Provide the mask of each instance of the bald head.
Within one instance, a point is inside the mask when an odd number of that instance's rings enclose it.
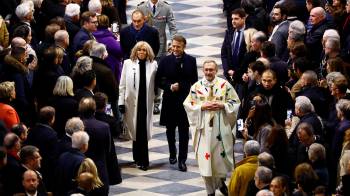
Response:
[[[312,25],[316,25],[323,21],[324,19],[325,21],[326,15],[326,11],[321,7],[316,7],[312,9],[310,13],[310,21]]]
[[[16,37],[12,39],[11,44],[11,48],[20,47],[25,48],[26,44],[26,42],[23,38],[19,37]]]
[[[39,184],[38,177],[36,173],[32,170],[26,170],[23,175],[23,179],[22,183],[25,190],[27,192],[31,194],[35,194],[36,191]]]

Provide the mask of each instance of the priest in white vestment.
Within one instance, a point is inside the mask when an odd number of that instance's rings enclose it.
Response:
[[[234,88],[225,80],[216,76],[218,69],[216,62],[212,60],[208,60],[203,63],[204,78],[195,83],[191,88],[190,92],[184,103],[188,118],[192,135],[194,149],[199,168],[200,173],[205,182],[206,188],[208,195],[215,195],[215,190],[218,189],[225,195],[227,195],[227,189],[224,182],[227,174],[232,170],[234,163],[234,156],[233,147],[235,138],[233,132],[235,128],[240,101]]]

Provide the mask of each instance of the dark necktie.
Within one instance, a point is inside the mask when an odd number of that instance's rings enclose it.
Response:
[[[241,31],[236,31],[237,35],[235,40],[233,40],[232,49],[232,62],[234,67],[237,67],[239,62],[238,60],[239,50],[241,35]]]
[[[153,14],[154,16],[156,11],[156,7],[157,6],[153,5]]]
[[[238,57],[239,51],[240,41],[241,35],[241,31],[237,31],[236,33],[237,33],[236,39],[234,40],[233,47],[234,45],[232,52],[233,57],[236,58]]]

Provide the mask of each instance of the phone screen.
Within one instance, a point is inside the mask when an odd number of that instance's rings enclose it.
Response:
[[[244,127],[243,119],[238,119],[237,122],[237,130],[239,131],[243,131]]]

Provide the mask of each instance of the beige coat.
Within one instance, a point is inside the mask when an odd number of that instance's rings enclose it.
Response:
[[[6,26],[5,20],[0,16],[0,46],[4,47],[2,48],[7,48],[9,45],[9,33]]]
[[[119,101],[118,105],[125,105],[124,125],[125,125],[128,131],[129,136],[132,140],[136,141],[136,127],[137,109],[139,86],[139,75],[140,77],[138,59],[136,62],[129,59],[124,61],[119,88]],[[155,94],[155,78],[157,67],[157,62],[155,61],[151,62],[147,61],[146,64],[146,70],[147,102],[147,137],[150,141],[152,134],[151,135],[152,126],[153,106]]]

